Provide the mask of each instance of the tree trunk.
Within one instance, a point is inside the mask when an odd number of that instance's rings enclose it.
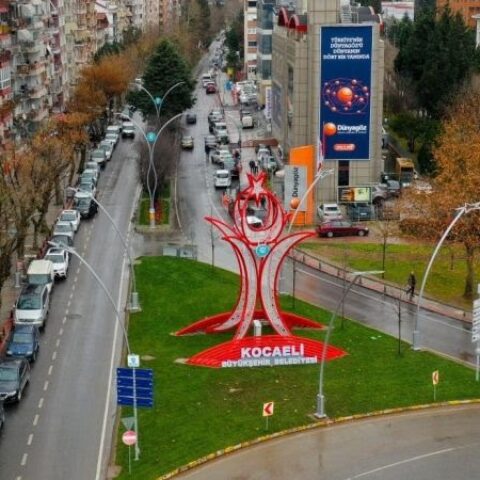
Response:
[[[474,269],[475,247],[469,244],[465,244],[466,256],[466,260],[467,272],[465,282],[464,298],[471,300],[473,299],[474,289],[475,270]]]

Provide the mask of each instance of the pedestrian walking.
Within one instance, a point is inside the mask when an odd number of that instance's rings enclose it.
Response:
[[[259,170],[259,163],[258,159],[256,160],[254,160],[255,168],[255,174],[257,174]]]
[[[255,163],[253,159],[249,161],[249,166],[251,173],[255,174]]]
[[[412,300],[414,296],[416,284],[416,278],[414,272],[415,271],[411,271],[408,280],[408,285],[407,292],[405,293],[409,294],[410,301],[411,300]]]

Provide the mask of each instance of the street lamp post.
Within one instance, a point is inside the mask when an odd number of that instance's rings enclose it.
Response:
[[[129,310],[133,312],[142,310],[139,304],[139,298],[136,286],[136,278],[135,276],[133,260],[130,255],[128,245],[124,237],[119,230],[116,224],[111,216],[101,203],[92,195],[91,198],[94,202],[107,217],[117,234],[121,241],[124,248],[124,251],[127,256],[131,268],[132,282],[132,286],[131,299],[129,305]],[[68,187],[66,190],[70,192],[78,192],[79,190],[73,187]]]
[[[53,247],[66,250],[70,254],[75,256],[88,270],[94,277],[99,284],[106,295],[114,310],[116,322],[120,327],[122,331],[128,355],[130,356],[131,354],[130,346],[127,333],[124,322],[121,321],[118,307],[104,283],[89,263],[73,248],[69,247],[62,243],[53,242],[49,241],[48,243]],[[134,386],[134,400],[133,404],[134,424],[134,428],[137,435],[137,441],[135,444],[135,460],[139,460],[140,451],[138,438],[139,436],[138,417],[138,413],[135,390],[135,383]]]
[[[353,277],[343,294],[341,299],[338,303],[335,310],[331,315],[324,342],[320,364],[319,387],[319,391],[317,397],[317,410],[314,415],[318,418],[322,418],[326,417],[325,408],[325,399],[323,386],[324,384],[324,372],[327,350],[332,329],[333,329],[333,324],[344,301],[355,282],[360,276],[379,274],[383,273],[383,271],[361,271],[359,272],[350,272]]]
[[[413,341],[412,346],[413,350],[420,350],[419,313],[422,300],[427,279],[434,261],[443,243],[454,226],[462,216],[464,214],[476,210],[480,210],[480,202],[478,202],[469,204],[467,203],[463,206],[457,209],[457,213],[446,229],[444,233],[438,242],[430,259],[423,277],[421,286],[418,297],[413,335]]]
[[[142,134],[147,144],[149,152],[149,171],[153,164],[154,160],[154,153],[155,147],[160,136],[166,126],[183,115],[183,113],[179,113],[172,117],[164,123],[157,133],[151,132],[146,133],[144,129],[133,119],[129,116],[129,120],[137,127]],[[156,174],[155,168],[153,168],[154,174],[154,183],[153,190],[148,179],[148,172],[147,175],[147,188],[149,195],[150,202],[149,213],[150,227],[155,227],[155,203],[154,205],[155,196],[158,185],[158,178]],[[121,115],[119,112],[117,115]]]
[[[147,140],[147,144],[149,148],[149,164],[146,177],[148,194],[150,202],[149,215],[150,226],[155,228],[155,212],[154,199],[158,184],[158,176],[153,161],[153,152],[150,148],[150,142],[141,128],[140,129]],[[154,97],[151,92],[139,83],[136,82],[130,83],[146,93],[151,100],[155,108],[158,127],[160,127],[161,110],[166,98],[174,89],[183,84],[185,84],[185,81],[180,81],[168,88],[163,97],[158,96]],[[150,185],[150,175],[153,170],[154,182],[153,193]],[[129,115],[129,119],[138,127],[138,126]],[[153,140],[153,144],[157,140]],[[157,135],[159,135],[159,131]]]

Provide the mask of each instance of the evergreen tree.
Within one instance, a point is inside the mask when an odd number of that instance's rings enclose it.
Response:
[[[169,93],[162,106],[161,113],[164,118],[170,117],[192,107],[194,103],[193,93],[195,85],[190,68],[189,67],[174,45],[168,40],[164,39],[160,43],[152,55],[149,60],[143,76],[143,86],[151,93],[153,97],[162,99],[166,92],[174,85],[180,82],[184,82]],[[128,92],[127,101],[139,109],[145,118],[154,115],[156,111],[151,98],[142,90]]]
[[[451,102],[454,96],[468,78],[476,62],[475,44],[472,36],[459,14],[453,15],[448,5],[442,11],[437,20],[432,11],[426,11],[415,21],[413,30],[404,45],[400,44],[400,51],[395,61],[395,67],[398,73],[411,79],[419,105],[426,110],[429,115],[435,118],[439,118]]]

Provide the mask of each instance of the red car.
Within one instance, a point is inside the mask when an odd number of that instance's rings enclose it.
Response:
[[[317,225],[316,230],[317,234],[321,237],[326,237],[331,238],[335,236],[360,236],[362,237],[368,235],[369,231],[368,227],[361,225],[355,225],[350,222],[346,221],[332,221]]]
[[[205,88],[206,88],[206,92],[207,94],[216,93],[216,85],[213,83],[208,83]]]

